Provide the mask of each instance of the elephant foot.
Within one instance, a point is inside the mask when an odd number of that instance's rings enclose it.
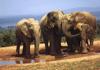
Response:
[[[32,58],[31,57],[31,55],[25,55],[24,57],[28,59]]]
[[[16,56],[19,56],[20,54],[20,52],[18,51],[16,51]]]
[[[70,49],[69,48],[68,53],[75,53],[75,50],[74,49]]]
[[[47,55],[51,54],[49,52],[45,52],[46,56]]]
[[[19,54],[14,55],[18,57],[21,55]]]
[[[39,58],[39,54],[35,53],[34,54],[34,58]]]
[[[58,58],[66,57],[67,55],[67,53],[61,53],[56,55],[54,55]]]
[[[45,54],[48,55],[50,54],[50,50],[47,50],[46,48]]]
[[[82,52],[84,54],[88,53],[88,50],[87,49],[83,49]]]

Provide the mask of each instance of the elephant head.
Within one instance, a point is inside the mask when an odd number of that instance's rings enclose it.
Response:
[[[74,19],[77,24],[80,23],[84,24],[88,24],[91,28],[92,29],[88,31],[92,31],[91,32],[94,36],[95,38],[96,30],[96,17],[92,14],[90,12],[86,12],[84,11],[82,12],[75,12],[71,13],[71,18],[69,19]]]
[[[25,36],[30,37],[29,30],[31,25],[29,21],[27,19],[23,19],[16,24],[16,28],[20,30]]]
[[[92,14],[89,12],[75,12],[71,13],[73,18],[74,18],[77,23],[82,23],[89,24],[92,28],[93,26],[94,32],[96,29],[96,17]]]
[[[34,32],[36,30],[34,30],[36,27],[37,25],[37,31],[39,28],[40,30],[39,25],[38,21],[37,21],[32,18],[28,18],[30,19],[22,19],[22,20],[18,22],[16,26],[17,26],[17,30],[19,28],[25,36],[31,38],[33,36],[31,36]]]
[[[74,18],[77,23],[87,23],[87,18],[84,14],[84,13],[79,12],[76,12],[72,13],[72,18]]]
[[[49,12],[47,15],[48,20],[47,21],[49,28],[55,28],[53,27],[58,26],[59,23],[61,23],[61,17],[62,17],[64,13],[61,11],[51,11],[53,12]]]

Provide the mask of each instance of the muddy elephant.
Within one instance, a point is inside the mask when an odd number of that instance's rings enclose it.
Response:
[[[88,35],[88,37],[90,41],[89,45],[92,46],[93,46],[93,42],[95,37],[96,31],[96,17],[90,13],[88,12],[72,12],[74,13],[70,13],[69,21],[71,18],[71,20],[74,19],[77,24],[80,23],[85,24],[89,24],[87,25],[81,25],[83,26],[83,30],[81,33],[83,33],[81,35],[82,37],[80,38],[84,39],[84,36],[86,36],[86,35],[82,35],[85,34],[84,30],[85,32],[85,28],[84,27],[85,27],[89,26],[88,31],[89,29],[91,30],[87,33]],[[85,49],[88,47],[85,47],[86,43],[87,42],[83,42],[84,41],[86,40],[82,40],[82,41],[83,53],[86,53],[87,50]],[[85,38],[86,38],[87,37],[85,37]]]
[[[20,53],[20,45],[23,44],[23,48],[22,55],[26,56],[24,57],[29,57],[30,55],[30,45],[34,39],[35,49],[34,56],[38,56],[39,52],[39,48],[40,38],[41,32],[39,22],[32,18],[28,18],[30,19],[23,19],[19,21],[16,25],[16,43],[17,45],[16,52],[18,56]]]

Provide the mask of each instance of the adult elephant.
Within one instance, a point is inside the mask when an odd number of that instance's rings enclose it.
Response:
[[[77,34],[73,35],[72,35],[70,31],[69,32],[70,27],[74,26],[72,24],[73,22],[72,21],[68,21],[68,17],[67,19],[66,15],[63,15],[65,14],[61,11],[52,11],[50,12],[46,15],[42,17],[40,22],[42,33],[43,36],[46,49],[46,51],[47,55],[50,50],[52,54],[61,54],[60,45],[61,47],[61,38],[62,36],[66,36],[68,43],[69,43],[68,39],[69,40],[68,38],[72,37],[77,36]],[[50,39],[50,45],[51,51],[48,46],[48,42]]]
[[[60,26],[61,21],[60,20],[63,15],[63,12],[61,11],[53,11],[51,12],[50,12],[46,15],[41,18],[40,22],[41,30],[45,45],[46,49],[46,51],[45,49],[46,54],[53,54],[51,55],[61,54],[60,48],[61,47],[56,45],[61,44],[59,43],[59,39],[60,33],[59,35],[56,33],[59,33],[58,28],[58,26],[55,26],[59,24]],[[50,47],[49,47],[48,43],[50,40]],[[55,44],[56,41],[58,44]]]
[[[33,19],[34,18],[31,18],[27,19],[23,19],[19,21],[16,25],[16,41],[17,45],[16,52],[18,56],[20,53],[20,48],[21,42],[23,44],[23,48],[22,55],[26,56],[27,57],[31,56],[30,55],[30,45],[33,40],[34,40],[35,48],[34,56],[38,56],[39,52],[39,50],[40,36],[41,32],[39,23],[37,23],[39,22]]]
[[[72,18],[71,14],[64,14],[61,20],[61,25],[60,29],[62,32],[60,33],[64,33],[63,34],[66,38],[67,43],[68,45],[67,52],[75,52],[75,50],[81,51],[80,50],[80,40],[81,42],[80,32],[79,28],[76,27],[77,24],[76,23],[74,19],[75,18]]]
[[[84,30],[85,32],[85,29],[88,30],[86,29],[87,27],[89,25],[89,28],[87,28],[91,30],[86,34],[90,35],[88,37],[90,40],[90,44],[88,45],[92,47],[93,45],[94,40],[96,32],[96,17],[89,12],[74,12],[72,13],[71,14],[70,20],[71,19],[73,18],[77,24],[80,23],[85,24],[89,24],[88,25],[87,25],[83,25],[83,30],[82,28],[83,31],[81,32],[82,44],[83,49],[83,53],[87,53],[86,47],[87,48],[85,45],[86,45],[86,41],[85,43],[86,40],[85,37],[86,39],[85,35],[86,37]]]

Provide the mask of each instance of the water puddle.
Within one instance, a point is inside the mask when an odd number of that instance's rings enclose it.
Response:
[[[0,60],[0,66],[7,65],[22,64],[31,63],[35,63],[40,62],[41,63],[46,62],[46,60],[40,59],[22,59],[18,60]]]

